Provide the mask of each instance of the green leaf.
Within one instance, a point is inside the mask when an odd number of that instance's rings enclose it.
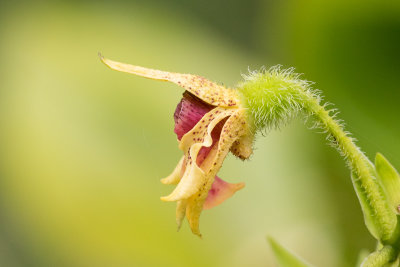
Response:
[[[396,213],[400,213],[398,209],[400,202],[400,175],[396,170],[382,154],[377,153],[375,160],[375,167],[380,181],[383,187],[386,194],[391,207],[395,210]]]
[[[385,267],[399,267],[400,261],[398,257],[394,262],[389,263],[384,266]]]
[[[281,267],[312,267],[312,265],[308,263],[307,263],[302,259],[278,243],[272,238],[268,236],[268,240],[277,259]]]
[[[355,191],[359,199],[364,216],[365,223],[369,231],[377,240],[384,241],[388,240],[392,237],[395,232],[397,223],[397,217],[390,207],[385,198],[383,190],[379,183],[372,176],[369,182],[368,186],[373,186],[379,195],[369,195],[366,190],[363,186],[362,182],[355,172],[352,172],[351,176]]]
[[[363,267],[393,267],[398,266],[398,253],[394,247],[388,245],[386,246],[385,246],[379,250],[372,253],[367,257],[364,260],[361,265]]]
[[[358,255],[357,262],[355,266],[361,266],[362,263],[367,256],[368,258],[368,256],[370,253],[371,252],[366,249],[362,249],[359,253]]]
[[[352,172],[351,177],[355,191],[357,195],[363,212],[365,224],[372,236],[374,236],[378,241],[380,236],[378,226],[377,228],[376,216],[374,216],[374,212],[375,213],[368,200],[368,196],[366,195],[364,190],[361,186],[361,184],[360,180],[356,174],[356,173]]]

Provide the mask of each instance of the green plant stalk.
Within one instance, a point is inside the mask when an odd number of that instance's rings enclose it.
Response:
[[[359,187],[359,190],[356,190],[359,198],[365,197],[365,205],[362,209],[367,209],[371,214],[370,218],[374,221],[369,227],[371,232],[373,232],[376,238],[382,241],[387,241],[391,238],[396,226],[396,217],[390,208],[381,188],[375,179],[376,175],[372,164],[362,151],[356,146],[353,140],[349,135],[345,133],[341,125],[337,123],[335,119],[330,116],[328,111],[318,104],[315,99],[310,99],[309,106],[305,106],[305,110],[315,118],[322,126],[326,130],[329,137],[337,148],[345,158],[350,169],[355,174],[353,181],[355,187]],[[364,192],[361,197],[360,192]],[[372,227],[377,228],[372,230]]]
[[[298,74],[293,73],[293,69],[282,70],[278,67],[274,67],[266,71],[250,73],[238,87],[243,103],[248,109],[249,121],[253,123],[252,131],[257,132],[265,132],[289,123],[290,119],[302,112],[307,118],[312,117],[316,127],[327,133],[327,138],[345,159],[353,175],[353,183],[361,204],[367,226],[373,236],[384,244],[393,242],[391,239],[396,227],[397,221],[396,215],[390,207],[383,191],[376,179],[375,169],[372,163],[356,145],[354,140],[335,117],[336,114],[330,115],[335,109],[327,110],[327,104],[321,105],[321,98],[318,91],[312,89],[310,82],[300,79]]]

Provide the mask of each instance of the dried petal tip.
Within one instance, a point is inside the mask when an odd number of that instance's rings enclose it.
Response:
[[[231,148],[230,151],[236,156],[243,160],[249,159],[253,152],[253,148],[254,136],[249,130],[249,133],[240,137],[240,138],[233,143]],[[242,126],[243,128],[248,127],[245,125],[247,121],[242,121]]]
[[[205,210],[210,209],[222,203],[227,199],[231,197],[234,193],[243,188],[244,188],[245,184],[244,183],[240,183],[232,184],[225,181],[216,176],[213,185],[212,183],[212,188],[209,190],[208,195],[204,204],[203,209]]]

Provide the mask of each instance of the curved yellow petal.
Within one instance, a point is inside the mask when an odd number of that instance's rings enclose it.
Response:
[[[214,128],[220,121],[234,113],[238,109],[229,109],[218,107],[205,114],[201,120],[188,132],[183,136],[179,144],[179,148],[186,153],[193,144],[203,142],[204,146],[210,147],[204,144],[205,140],[205,136],[208,134],[209,138],[207,140],[212,143],[211,132]],[[211,126],[211,131],[207,132]]]
[[[198,153],[201,148],[201,145],[197,144],[192,146],[189,153],[191,158],[188,158],[188,163],[184,174],[181,180],[177,186],[171,194],[167,196],[161,198],[162,201],[175,201],[185,199],[196,193],[203,182],[205,178],[205,173],[197,166],[196,162]]]
[[[146,68],[142,67],[118,62],[105,58],[101,55],[99,55],[102,62],[113,70],[129,73],[156,80],[173,82],[209,104],[214,106],[231,107],[238,106],[239,100],[236,90],[224,87],[206,79],[200,76],[189,74],[184,74],[168,72]]]
[[[181,180],[175,189],[170,195],[160,198],[164,201],[175,201],[188,198],[197,192],[207,179],[205,172],[197,164],[197,157],[199,152],[202,147],[210,147],[213,141],[211,135],[212,131],[218,123],[230,114],[230,112],[223,112],[221,111],[217,113],[210,111],[203,118],[195,127],[182,138],[180,145],[182,145],[182,149],[185,151],[189,148],[189,155],[187,155],[187,161],[188,161],[185,172]],[[192,134],[194,130],[195,134]]]
[[[185,217],[187,202],[186,198],[185,200],[181,200],[177,201],[176,214],[176,222],[178,226],[178,231],[180,230],[182,222]]]
[[[201,168],[208,170],[206,176],[208,179],[201,187],[197,193],[189,198],[186,209],[186,216],[188,219],[191,229],[193,233],[200,236],[199,225],[199,220],[205,200],[214,180],[216,174],[220,168],[233,143],[244,134],[245,134],[247,129],[241,125],[244,120],[245,122],[245,117],[244,110],[239,110],[232,114],[224,125],[218,145],[217,149],[211,151],[209,155],[203,163]]]
[[[161,183],[166,184],[178,184],[181,179],[182,178],[185,166],[185,157],[183,156],[180,160],[177,165],[173,171],[168,177],[161,179]]]

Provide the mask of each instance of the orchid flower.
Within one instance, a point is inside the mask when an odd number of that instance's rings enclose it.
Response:
[[[236,192],[244,187],[244,183],[231,184],[216,176],[225,158],[230,151],[241,159],[248,159],[252,152],[253,135],[246,114],[246,109],[242,106],[239,95],[236,90],[224,87],[197,75],[174,73],[150,69],[117,62],[102,57],[103,62],[112,69],[133,74],[152,79],[172,82],[184,88],[183,96],[174,113],[175,127],[174,131],[178,137],[179,149],[183,151],[183,156],[176,167],[170,175],[160,181],[164,184],[173,184],[177,185],[171,194],[161,198],[161,200],[177,202],[176,219],[179,229],[184,218],[186,217],[194,234],[201,236],[199,229],[199,218],[203,209],[209,209],[220,204]]]

